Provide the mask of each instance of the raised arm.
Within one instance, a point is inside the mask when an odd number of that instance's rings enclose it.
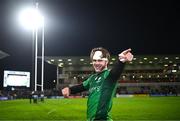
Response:
[[[126,49],[128,50],[125,50],[118,55],[119,57],[118,61],[113,67],[111,70],[108,78],[109,78],[113,81],[117,81],[121,74],[124,68],[125,62],[129,62],[132,61],[133,57],[132,52],[131,54],[131,49]]]

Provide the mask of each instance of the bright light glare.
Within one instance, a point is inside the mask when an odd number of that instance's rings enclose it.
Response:
[[[35,29],[37,26],[37,28],[43,26],[43,17],[39,11],[37,10],[39,9],[28,8],[24,10],[20,13],[19,18],[20,24],[22,24],[25,28],[30,29]]]

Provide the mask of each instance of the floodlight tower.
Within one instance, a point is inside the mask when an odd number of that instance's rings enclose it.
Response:
[[[37,91],[37,86],[41,86],[41,91],[43,91],[44,75],[44,18],[39,11],[39,4],[38,1],[35,5],[35,8],[28,8],[21,12],[20,16],[20,20],[21,24],[25,26],[27,29],[31,29],[32,30],[33,38],[33,42],[35,38],[35,63],[34,68],[35,66],[34,72],[35,70],[34,78],[35,84],[34,91]],[[37,81],[38,71],[37,73],[38,66],[37,62],[38,56],[38,31],[40,27],[42,31],[42,38],[41,36],[42,42],[42,53],[41,58],[42,56],[42,63],[41,61],[42,65],[40,66],[42,66],[41,71],[41,84],[38,84]]]

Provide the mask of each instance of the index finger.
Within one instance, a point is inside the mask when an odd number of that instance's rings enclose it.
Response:
[[[123,51],[122,53],[125,55],[132,50],[131,49],[131,48],[128,49]]]

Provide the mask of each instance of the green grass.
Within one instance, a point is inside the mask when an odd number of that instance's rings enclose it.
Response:
[[[0,120],[55,120],[81,120],[85,121],[86,119],[86,105],[87,99],[46,99],[44,104],[40,102],[37,104],[31,104],[30,105],[29,100],[26,99],[22,100],[0,101]],[[112,109],[111,114],[113,119],[116,120],[180,120],[180,97],[134,97],[132,98],[114,98],[113,108]]]

